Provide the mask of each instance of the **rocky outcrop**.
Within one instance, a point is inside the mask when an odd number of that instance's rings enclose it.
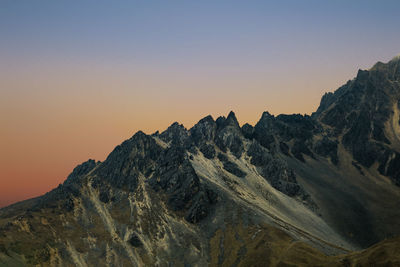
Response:
[[[333,93],[325,95],[321,100],[321,104],[316,113],[312,114],[314,118],[333,128],[335,136],[339,139],[345,148],[351,152],[355,160],[368,169],[377,161],[379,165],[379,171],[383,174],[391,177],[395,184],[398,178],[394,171],[386,171],[389,164],[389,155],[393,155],[397,153],[393,149],[386,133],[386,125],[393,115],[393,106],[400,100],[400,76],[398,75],[399,63],[399,59],[395,59],[386,64],[378,63],[369,70],[359,70],[357,77]],[[396,165],[396,161],[391,160],[393,165]],[[322,152],[320,148],[318,148],[318,152]],[[317,147],[322,147],[318,143]]]
[[[215,157],[216,151],[214,145],[214,141],[217,129],[217,125],[211,116],[207,116],[199,121],[199,122],[190,129],[190,135],[193,142],[199,149],[203,153],[206,158],[211,159]]]
[[[79,179],[80,178],[84,177],[86,175],[91,171],[97,166],[100,165],[101,162],[96,162],[95,160],[91,159],[89,159],[89,160],[75,167],[71,174],[68,176],[65,182],[65,184],[70,184],[77,183]]]
[[[190,163],[185,150],[178,146],[172,146],[162,152],[157,162],[157,168],[149,181],[149,183],[156,192],[161,190],[166,194],[168,206],[175,211],[185,211],[185,218],[190,222],[197,222],[206,217],[210,210],[210,206],[215,203],[217,198],[215,193],[201,184],[199,178]]]
[[[117,188],[133,191],[136,189],[138,181],[138,176],[141,174],[147,177],[153,172],[160,154],[163,149],[152,137],[147,135],[142,132],[138,132],[131,138],[125,141],[114,149],[103,163],[96,170],[94,174],[96,178],[93,183],[94,186],[101,184],[106,181],[111,185]]]
[[[189,137],[188,132],[184,126],[176,122],[169,126],[168,129],[161,133],[159,136],[160,139],[167,143],[172,143],[175,145],[184,146],[188,141]]]
[[[305,194],[297,182],[296,177],[293,171],[287,165],[284,161],[270,154],[268,150],[264,147],[260,145],[257,141],[254,141],[249,148],[247,153],[251,158],[251,163],[259,168],[260,172],[265,179],[275,188],[280,191],[289,196],[296,196],[300,195]]]
[[[332,163],[336,165],[339,163],[338,152],[338,141],[335,139],[330,139],[326,136],[322,136],[324,137],[322,139],[315,142],[314,149],[315,153],[325,157],[329,157]]]
[[[65,182],[61,184],[56,188],[47,193],[38,199],[37,203],[30,210],[36,211],[41,209],[48,208],[54,209],[59,208],[63,209],[67,211],[73,211],[74,205],[73,198],[80,196],[80,191],[81,187],[84,182],[83,179],[92,171],[98,166],[102,164],[94,160],[90,159],[89,160],[75,167],[71,174],[67,178]]]
[[[234,113],[231,111],[227,118],[223,117],[219,117],[216,122],[217,124],[217,133],[215,139],[215,143],[221,151],[225,152],[229,149],[237,158],[241,158],[240,157],[244,151],[244,145],[243,145],[241,129]]]
[[[233,162],[229,160],[227,156],[225,154],[219,153],[218,155],[218,159],[222,162],[223,166],[224,169],[230,173],[237,176],[238,177],[242,178],[245,177],[246,173],[239,168],[236,163]]]

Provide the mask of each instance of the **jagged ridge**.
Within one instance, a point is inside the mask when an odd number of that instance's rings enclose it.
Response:
[[[115,148],[104,162],[88,161],[76,167],[63,184],[39,198],[0,211],[0,261],[23,262],[30,264],[58,262],[63,265],[92,263],[104,253],[108,265],[132,263],[138,265],[173,263],[180,264],[209,263],[215,260],[210,250],[213,240],[224,231],[230,231],[227,223],[247,229],[266,223],[275,225],[280,234],[283,230],[296,240],[302,240],[327,253],[336,253],[368,246],[387,237],[399,234],[400,214],[394,209],[386,210],[399,202],[399,188],[383,180],[379,174],[389,177],[394,185],[400,186],[400,109],[399,60],[395,59],[386,64],[378,63],[368,71],[359,71],[356,78],[334,92],[323,95],[319,109],[311,116],[297,114],[274,116],[265,111],[256,125],[244,124],[241,128],[233,112],[215,120],[209,115],[188,130],[177,122],[163,132],[150,135],[139,132]],[[30,240],[29,236],[41,235],[49,226],[51,231],[37,240]],[[250,249],[252,242],[247,240],[242,247]],[[241,251],[240,260],[248,260]],[[116,249],[111,253],[110,246]]]

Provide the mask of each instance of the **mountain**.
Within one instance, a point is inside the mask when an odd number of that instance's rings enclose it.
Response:
[[[265,111],[256,125],[244,124],[241,128],[233,111],[226,117],[205,117],[189,130],[176,122],[163,132],[148,135],[140,131],[114,149],[104,162],[89,160],[76,167],[63,183],[43,196],[18,203],[0,210],[0,266],[208,266],[296,266],[307,265],[330,266],[400,266],[400,228],[400,97],[400,58],[395,58],[387,63],[378,63],[368,70],[360,70],[355,78],[334,92],[325,94],[317,111],[310,116],[297,114],[274,116]]]

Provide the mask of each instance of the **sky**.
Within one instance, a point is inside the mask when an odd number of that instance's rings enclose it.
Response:
[[[149,133],[165,129],[176,120],[188,128],[210,113],[215,118],[234,110],[240,123],[256,123],[264,110],[273,114],[290,113],[310,114],[315,111],[323,94],[334,90],[356,75],[358,69],[368,69],[378,61],[386,62],[400,52],[400,1],[314,1],[310,0],[284,1],[106,1],[0,0],[0,207],[45,193],[63,182],[76,165],[90,158],[103,161],[114,147],[140,130]]]

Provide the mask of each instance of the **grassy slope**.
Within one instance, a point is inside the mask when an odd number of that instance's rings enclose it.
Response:
[[[296,241],[283,231],[271,226],[265,225],[246,227],[240,224],[233,226],[229,224],[224,231],[218,230],[210,241],[211,250],[211,266],[400,266],[400,238],[397,238],[383,241],[365,250],[337,256],[328,256],[322,253],[305,243]]]

